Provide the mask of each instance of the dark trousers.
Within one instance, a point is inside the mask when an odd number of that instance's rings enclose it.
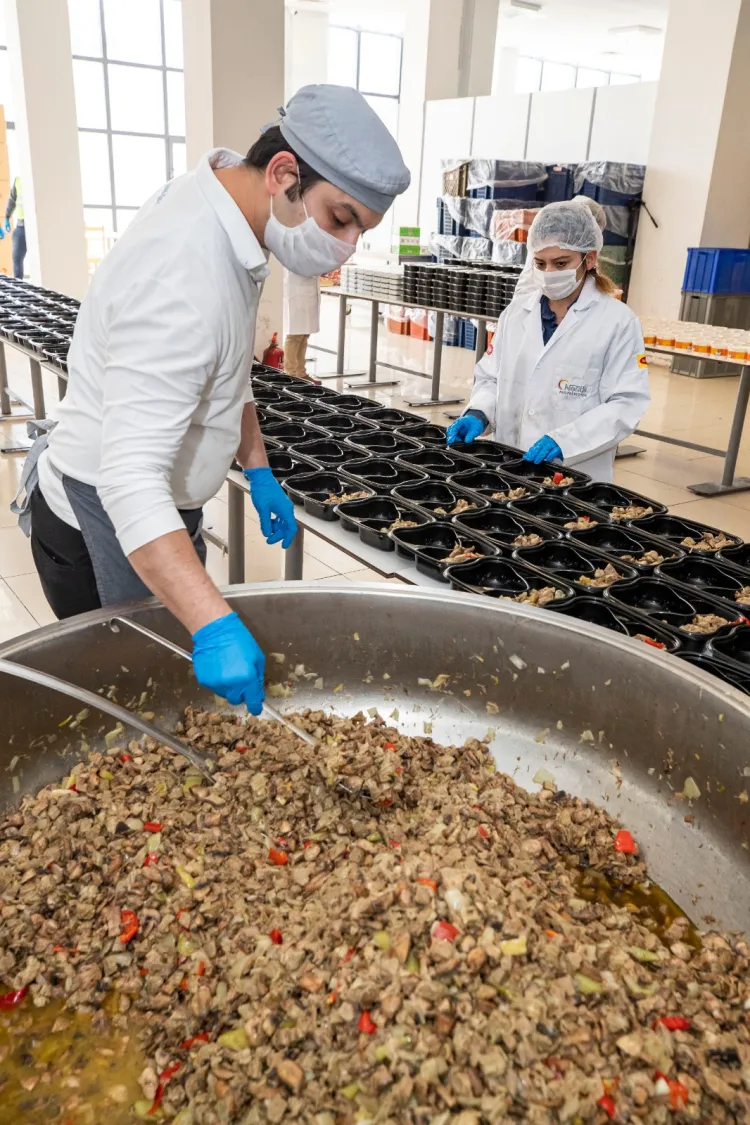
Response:
[[[46,599],[57,617],[62,619],[119,602],[135,600],[149,596],[149,591],[138,578],[117,544],[111,524],[102,509],[98,523],[92,524],[90,514],[96,508],[92,504],[88,513],[76,503],[74,509],[81,525],[92,535],[90,551],[83,533],[59,518],[50,508],[37,484],[30,497],[31,525],[31,550]],[[179,512],[200,559],[205,565],[206,549],[201,534],[202,509]],[[96,491],[77,482],[71,482],[80,490]]]
[[[18,222],[13,232],[12,241],[12,255],[14,278],[22,280],[24,275],[24,262],[27,251],[27,246],[24,220]]]

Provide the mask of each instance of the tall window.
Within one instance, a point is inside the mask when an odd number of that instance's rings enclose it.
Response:
[[[402,52],[403,40],[401,36],[335,26],[329,28],[328,79],[330,83],[351,86],[359,90],[395,137],[398,130],[399,103],[401,86]]]
[[[165,182],[186,169],[186,159],[181,0],[68,0],[69,9],[85,220],[88,227],[103,227],[108,235],[120,234],[145,200]]]
[[[638,75],[614,72],[547,61],[519,55],[516,73],[516,93],[532,93],[540,91],[552,91],[608,85],[618,85],[638,82],[642,79]]]

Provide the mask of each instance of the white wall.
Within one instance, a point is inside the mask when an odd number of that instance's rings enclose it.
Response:
[[[442,193],[442,178],[441,163],[442,159],[465,158],[470,155],[474,108],[474,98],[446,99],[426,103],[419,218],[419,224],[423,233],[428,234],[435,229],[436,217],[436,200]]]
[[[287,9],[286,24],[286,40],[285,101],[303,86],[328,82],[328,43],[329,19],[327,11],[316,12],[303,9]]]
[[[564,91],[532,94],[526,159],[548,163],[567,163],[587,160],[588,147],[594,101],[594,89],[575,89]]]
[[[630,85],[599,87],[596,91],[596,101],[588,156],[589,160],[615,160],[628,163],[647,164],[651,134],[659,82],[644,82]],[[612,157],[611,152],[617,152],[616,157]]]

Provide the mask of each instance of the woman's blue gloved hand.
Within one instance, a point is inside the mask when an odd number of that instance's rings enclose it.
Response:
[[[5,230],[7,233],[11,233],[11,225],[10,220],[6,219],[4,224]]]
[[[250,485],[251,499],[260,519],[261,530],[269,546],[281,542],[283,549],[288,549],[293,541],[297,532],[297,525],[294,514],[294,505],[274,476],[270,467],[244,469],[244,474]]]
[[[562,460],[563,456],[562,450],[556,442],[548,436],[545,435],[536,442],[524,455],[523,459],[535,464],[539,464],[545,461]]]
[[[265,658],[263,652],[235,612],[218,618],[199,629],[193,636],[193,662],[195,674],[199,683],[236,706],[244,702],[249,712],[255,716],[261,713],[264,696],[264,680]]]
[[[465,415],[452,423],[447,431],[447,445],[449,446],[457,442],[471,443],[482,433],[485,427],[480,419],[471,415]]]

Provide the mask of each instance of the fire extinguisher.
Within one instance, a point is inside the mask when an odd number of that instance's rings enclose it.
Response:
[[[284,352],[278,343],[278,333],[274,332],[269,346],[264,350],[262,361],[266,366],[272,367],[283,370],[284,364]]]

